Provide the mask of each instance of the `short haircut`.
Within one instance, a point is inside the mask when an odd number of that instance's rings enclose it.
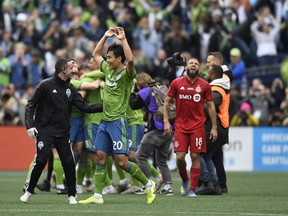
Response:
[[[67,68],[68,64],[68,63],[70,60],[65,58],[62,58],[58,59],[55,65],[55,73],[58,74],[63,71],[63,70]]]
[[[210,71],[214,73],[216,78],[219,79],[217,78],[222,78],[223,76],[223,70],[221,66],[220,65],[216,65],[215,64],[211,65],[211,70]]]
[[[119,44],[113,43],[114,44],[110,45],[107,51],[107,53],[109,52],[113,52],[113,54],[114,54],[116,58],[121,57],[121,62],[123,65],[126,59],[124,51],[123,46]]]
[[[221,52],[210,52],[209,51],[208,56],[211,55],[217,60],[218,60],[221,66],[223,63],[223,56]]]

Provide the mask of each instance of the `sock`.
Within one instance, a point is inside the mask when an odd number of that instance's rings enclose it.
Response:
[[[109,178],[107,173],[105,180],[104,186],[106,187],[107,186],[112,186],[112,184],[110,178]]]
[[[153,177],[155,177],[155,178],[160,175],[160,171],[158,170],[152,165],[150,161],[147,161],[149,168],[150,166],[150,171]]]
[[[77,185],[82,185],[83,180],[86,172],[87,172],[88,166],[87,159],[86,161],[82,161],[80,160],[77,167],[76,174],[76,181]]]
[[[142,187],[142,185],[135,177],[131,176],[132,184],[133,186]],[[137,160],[133,159],[135,160],[130,160],[128,161],[135,163],[138,167]]]
[[[54,158],[53,166],[55,174],[56,180],[56,185],[64,184],[63,183],[63,177],[64,171],[59,157],[55,158],[57,157]]]
[[[186,169],[182,171],[181,172],[178,168],[178,172],[183,182],[186,182],[188,179],[188,174]]]
[[[87,159],[87,167],[85,175],[87,181],[87,179],[93,179],[95,175],[95,164],[89,159]],[[96,182],[95,183],[96,185]]]
[[[107,157],[107,163],[106,161],[107,169],[107,173],[110,180],[114,179],[113,178],[113,171],[112,170],[113,160],[112,156],[108,156],[110,157]]]
[[[199,180],[200,174],[200,168],[191,168],[190,171],[190,190],[193,189],[191,190],[196,190],[197,185]]]
[[[136,164],[129,161],[128,164],[127,168],[124,170],[129,173],[130,173],[131,176],[135,178],[144,185],[145,185],[149,182],[150,183],[146,176],[144,174]]]
[[[98,194],[102,194],[103,189],[104,187],[105,181],[107,177],[107,169],[106,165],[98,164],[96,164],[95,179],[96,184],[95,187],[95,193]]]
[[[114,164],[118,175],[120,180],[126,179],[126,174],[124,170],[120,167],[119,166],[117,163],[117,162],[114,161]]]

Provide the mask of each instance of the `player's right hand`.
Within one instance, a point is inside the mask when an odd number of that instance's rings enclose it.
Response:
[[[33,127],[27,130],[27,132],[28,136],[32,139],[34,139],[38,133],[37,129],[34,127]]]

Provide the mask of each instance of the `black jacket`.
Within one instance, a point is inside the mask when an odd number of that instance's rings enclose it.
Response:
[[[97,104],[93,105],[84,103],[83,99],[74,86],[70,84],[70,81],[64,81],[56,75],[52,77],[44,80],[38,85],[29,101],[28,101],[25,112],[25,124],[27,129],[34,127],[37,129],[38,133],[43,134],[50,136],[65,136],[69,135],[70,125],[70,120],[72,105],[74,105],[82,111],[87,113],[102,112],[103,108],[102,104]]]

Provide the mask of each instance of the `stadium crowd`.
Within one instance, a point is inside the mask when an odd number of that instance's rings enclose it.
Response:
[[[177,77],[182,75],[183,67],[176,67],[171,69],[166,59],[178,51],[189,60],[193,56],[199,60],[202,70],[206,72],[205,66],[208,53],[212,51],[220,51],[223,55],[225,64],[231,67],[234,77],[231,99],[230,116],[231,126],[242,126],[246,125],[259,126],[280,126],[288,124],[288,93],[285,82],[280,78],[275,78],[271,86],[265,86],[260,79],[254,79],[248,86],[245,74],[248,68],[255,66],[283,65],[288,54],[288,0],[209,0],[172,0],[168,1],[154,0],[111,1],[97,0],[2,0],[0,4],[1,9],[0,22],[0,125],[24,125],[24,112],[27,101],[33,92],[36,85],[42,80],[53,75],[55,62],[62,57],[77,59],[81,69],[86,67],[95,46],[107,29],[112,26],[121,26],[125,28],[126,36],[132,50],[137,73],[146,72],[154,79],[168,85]],[[107,45],[112,44],[114,40],[108,40]]]

